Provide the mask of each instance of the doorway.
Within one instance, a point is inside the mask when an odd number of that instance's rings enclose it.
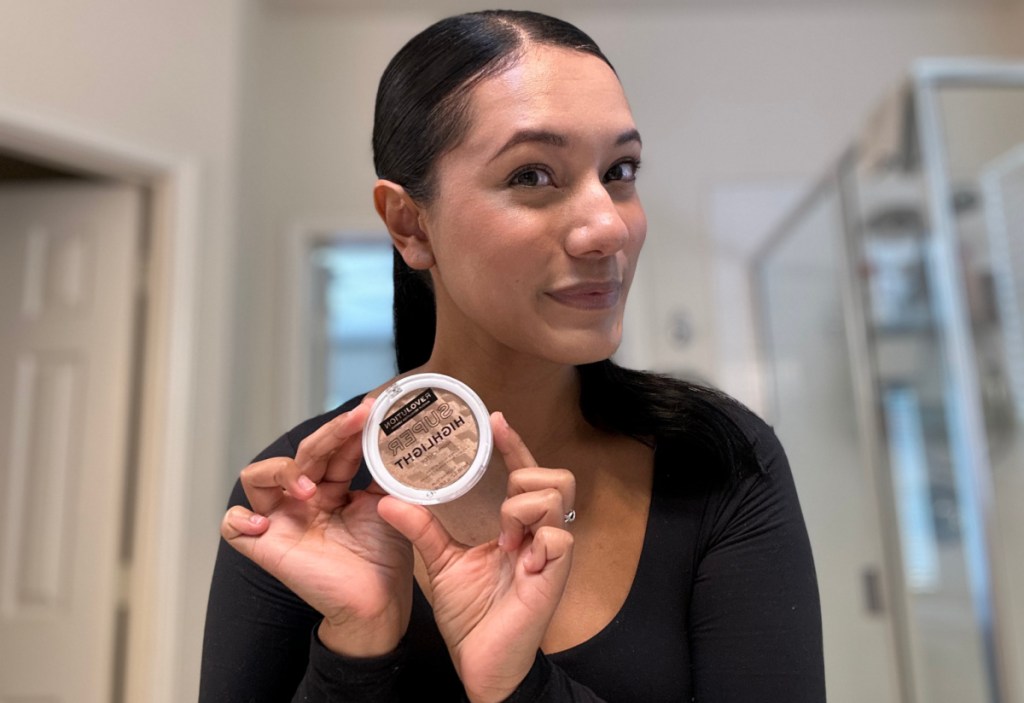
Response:
[[[15,294],[1,296],[10,303],[1,313],[0,378],[0,481],[9,489],[3,518],[8,529],[0,546],[0,633],[6,665],[0,683],[0,697],[107,702],[137,700],[170,703],[178,656],[186,473],[180,469],[188,464],[189,416],[194,397],[191,354],[196,316],[195,282],[198,170],[189,158],[164,153],[0,104],[0,219],[22,234],[4,238],[2,279]],[[85,315],[88,308],[119,323],[117,332],[102,332],[93,352],[61,351],[55,340],[67,332],[87,333],[101,324]],[[92,622],[69,631],[76,646],[55,647],[46,624],[82,607],[94,609]],[[82,480],[79,469],[85,455],[114,451],[106,463],[114,472],[94,481]],[[90,207],[121,209],[121,224],[115,227],[91,224]],[[7,654],[41,651],[46,671],[33,671]],[[113,377],[115,404],[100,408],[96,400]],[[119,200],[119,206],[72,205],[62,199],[93,200]],[[96,363],[109,369],[91,382],[89,372]],[[88,585],[94,592],[83,601],[74,588]],[[114,228],[130,234],[110,240]]]
[[[124,656],[131,612],[119,575],[131,572],[131,531],[139,431],[140,379],[146,300],[140,280],[144,274],[146,193],[142,188],[56,168],[0,152],[0,363],[0,493],[3,497],[3,539],[0,543],[0,652],[7,669],[0,688],[5,696],[35,696],[100,703],[124,700]]]

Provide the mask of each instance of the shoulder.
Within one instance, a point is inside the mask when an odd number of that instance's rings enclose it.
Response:
[[[334,409],[303,421],[298,424],[283,434],[258,454],[252,461],[257,461],[280,456],[294,457],[302,440],[333,419],[357,406],[366,394],[362,394],[351,399]]]
[[[745,443],[750,448],[754,464],[741,473],[770,475],[778,470],[780,464],[788,465],[782,445],[773,427],[752,410],[734,398],[725,394],[719,394],[723,413],[734,425],[741,434]]]
[[[713,387],[679,381],[672,390],[677,399],[670,416],[665,418],[658,449],[664,449],[663,458],[683,470],[677,473],[683,484],[698,489],[718,488],[732,486],[754,477],[764,477],[788,470],[782,446],[772,427],[753,411],[735,398]]]
[[[726,412],[744,438],[748,453],[739,460],[746,465],[731,468],[732,479],[712,493],[711,502],[716,505],[717,527],[722,528],[725,523],[732,523],[733,528],[739,525],[746,529],[762,529],[769,525],[780,526],[784,523],[791,523],[802,529],[803,521],[794,479],[784,448],[772,426],[750,409],[735,401],[729,405]]]
[[[366,394],[356,396],[334,409],[301,422],[286,433],[290,443],[296,447],[308,436],[325,424],[342,414],[351,410],[358,406]]]
[[[731,465],[700,469],[681,456],[673,462],[675,473],[685,475],[691,468],[706,476],[714,476],[718,480],[681,482],[689,487],[683,493],[692,498],[699,518],[697,553],[700,559],[713,552],[745,549],[744,545],[760,544],[771,553],[790,548],[802,555],[809,552],[809,544],[796,485],[786,453],[772,426],[750,409],[724,396],[719,405],[742,439],[742,450],[734,453]]]

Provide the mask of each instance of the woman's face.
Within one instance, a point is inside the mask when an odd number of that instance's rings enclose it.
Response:
[[[473,345],[498,353],[506,348],[561,363],[580,364],[607,358],[620,345],[624,304],[646,232],[646,219],[634,185],[642,146],[627,102],[615,73],[597,57],[564,49],[534,45],[513,68],[481,82],[470,94],[469,129],[462,142],[440,159],[435,170],[436,195],[424,213],[423,223],[434,259],[432,273],[437,300],[439,341]]]

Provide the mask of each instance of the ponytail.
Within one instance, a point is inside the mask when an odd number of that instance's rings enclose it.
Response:
[[[579,366],[581,392],[580,403],[583,416],[589,424],[602,430],[627,435],[654,446],[661,457],[671,462],[674,467],[672,484],[678,488],[716,485],[736,480],[760,469],[751,441],[740,428],[738,420],[750,411],[733,398],[715,389],[668,376],[624,368],[609,359]]]
[[[403,373],[427,363],[432,351],[436,328],[436,316],[434,295],[425,275],[410,268],[395,249],[393,257],[393,281],[394,285],[393,316],[396,362],[399,373]]]

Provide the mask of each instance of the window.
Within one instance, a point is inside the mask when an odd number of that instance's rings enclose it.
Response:
[[[392,248],[389,241],[343,238],[317,242],[310,248],[311,324],[310,352],[312,401],[316,412],[332,409],[354,396],[372,389],[390,379],[395,373],[394,348],[392,324]]]

